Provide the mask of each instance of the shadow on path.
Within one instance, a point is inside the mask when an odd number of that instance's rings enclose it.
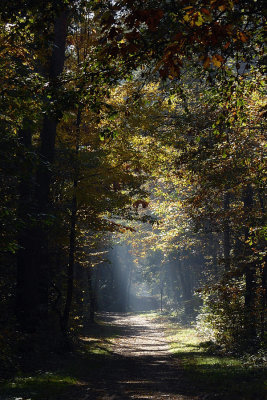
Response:
[[[161,323],[145,314],[126,314],[104,313],[99,315],[99,323],[89,329],[88,334],[81,338],[81,345],[78,351],[60,356],[56,361],[49,357],[50,363],[40,373],[36,372],[14,388],[9,386],[8,395],[0,398],[0,400],[13,400],[17,398],[21,400],[128,400],[132,399],[179,400],[266,400],[262,388],[252,386],[264,381],[260,376],[258,380],[248,371],[232,366],[222,371],[220,365],[202,365],[186,370],[184,360],[191,360],[195,357],[210,357],[205,353],[198,352],[194,345],[188,347],[188,352],[171,355],[165,333],[166,327]],[[252,380],[251,390],[246,392],[248,379]],[[236,388],[232,392],[233,382]]]
[[[166,341],[163,325],[144,315],[140,315],[105,313],[100,316],[102,321],[106,324],[111,327],[116,336],[112,341],[113,356],[102,358],[100,364],[95,360],[95,368],[85,369],[82,374],[84,385],[81,389],[84,393],[84,397],[76,397],[83,400],[104,399],[120,400],[137,399],[165,399],[182,400],[199,399],[203,398],[208,399],[206,392],[202,397],[192,382],[186,381],[178,360],[173,357],[169,351],[169,345]],[[216,399],[220,399],[217,395]]]

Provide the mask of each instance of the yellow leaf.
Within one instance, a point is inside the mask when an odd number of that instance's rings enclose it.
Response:
[[[221,66],[221,62],[217,57],[217,55],[216,55],[212,57],[212,62],[215,67],[220,67]]]
[[[223,57],[221,55],[217,54],[212,57],[212,62],[215,67],[220,67],[221,65],[224,61]]]
[[[204,20],[201,14],[199,14],[198,17],[197,21],[195,23],[196,26],[201,26],[203,24]]]
[[[187,22],[190,20],[190,16],[187,14],[182,18]]]

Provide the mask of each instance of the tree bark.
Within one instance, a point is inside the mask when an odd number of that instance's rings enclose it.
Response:
[[[45,220],[50,213],[50,205],[49,196],[52,172],[51,169],[54,159],[56,131],[59,120],[61,116],[57,114],[55,110],[48,112],[44,117],[43,126],[40,137],[41,141],[40,150],[40,157],[41,161],[37,173],[37,191],[36,195],[38,212]],[[55,20],[54,29],[54,44],[50,63],[49,80],[52,89],[55,93],[60,83],[58,79],[64,68],[65,51],[68,23],[68,11],[64,9]],[[38,261],[39,269],[39,293],[40,297],[39,306],[39,315],[42,320],[46,320],[48,315],[48,302],[49,280],[49,237],[50,233],[46,226],[46,221],[42,221],[39,232],[39,257]],[[52,98],[53,102],[56,99]]]
[[[191,305],[192,295],[192,283],[191,281],[192,277],[188,270],[185,274],[183,263],[183,262],[180,258],[178,265],[178,271],[181,284],[182,293],[182,297],[184,306],[185,313],[186,315],[190,315],[192,311]]]
[[[129,270],[127,286],[126,301],[126,311],[129,311],[130,309],[130,294],[132,282],[132,278],[133,266],[131,261],[130,260]]]
[[[230,230],[229,215],[228,215],[230,208],[230,195],[227,191],[224,195],[224,200],[223,205],[225,216],[224,214],[223,231],[223,241],[224,257],[224,261],[225,271],[229,271],[230,269],[230,252],[231,248],[230,239]]]
[[[28,224],[24,228],[19,240],[21,245],[21,249],[18,253],[17,264],[18,268],[17,285],[17,318],[23,328],[27,330],[36,330],[40,322],[46,323],[48,315],[49,262],[48,247],[49,231],[47,227],[47,216],[49,213],[49,197],[51,177],[51,165],[54,159],[55,139],[57,126],[60,116],[55,114],[55,112],[51,112],[44,115],[43,127],[40,136],[40,164],[37,171],[36,182],[36,190],[35,194],[30,201],[34,209],[35,219],[35,226]],[[53,87],[53,93],[55,93],[59,84],[58,79],[63,70],[65,55],[65,50],[68,22],[68,11],[64,10],[55,18],[54,29],[54,45],[50,61],[49,78],[51,88]],[[20,204],[24,202],[26,187],[24,182],[22,182],[20,190]],[[56,94],[51,101],[55,100]]]
[[[262,287],[261,302],[261,340],[264,341],[265,334],[266,330],[266,324],[267,302],[267,257],[265,256],[264,260],[261,267],[261,283]],[[258,196],[261,208],[262,216],[262,225],[264,225],[266,212],[265,208],[264,195],[264,191],[261,187],[258,190]]]
[[[170,262],[169,267],[170,284],[172,289],[174,299],[178,307],[180,300],[178,285],[177,266],[174,260]]]
[[[92,269],[90,266],[87,270],[88,285],[90,302],[89,321],[90,323],[94,323],[95,321],[96,302],[95,292],[94,292],[93,288],[93,284]]]
[[[67,270],[67,289],[66,300],[63,314],[62,319],[62,328],[64,333],[66,333],[68,329],[70,312],[71,311],[71,307],[73,295],[74,271],[75,260],[76,242],[76,232],[77,210],[77,198],[76,194],[77,186],[77,179],[74,180],[73,188],[74,192],[72,200],[71,215],[70,231],[69,246],[69,260]]]
[[[210,249],[210,253],[212,257],[212,268],[215,278],[218,278],[218,259],[217,255],[218,245],[218,240],[215,233],[212,231],[211,231],[208,236],[208,240]]]
[[[33,252],[36,248],[34,244],[35,237],[32,235],[33,215],[33,191],[34,187],[32,166],[26,163],[26,168],[24,168],[20,178],[18,210],[17,211],[18,217],[21,224],[21,228],[18,233],[18,243],[19,249],[17,255],[17,277],[15,311],[16,317],[22,330],[30,332],[34,330],[35,323],[38,312],[37,307],[38,301],[37,270],[33,261]],[[24,156],[26,152],[32,150],[32,126],[30,121],[24,119],[23,126],[19,132],[19,137],[21,145],[23,146]],[[34,254],[35,258],[38,255]]]
[[[163,310],[163,285],[161,285],[160,288],[160,307],[162,313]]]
[[[245,328],[247,337],[247,341],[249,345],[253,345],[257,335],[256,328],[256,311],[255,307],[256,303],[256,268],[255,261],[250,261],[249,258],[251,255],[251,251],[246,243],[245,243],[244,247],[245,247],[245,304]],[[245,216],[251,214],[253,206],[253,190],[250,184],[245,188],[243,200]],[[245,242],[249,239],[249,229],[247,225],[245,228]]]
[[[79,172],[78,163],[78,159],[80,140],[80,134],[81,112],[80,106],[77,113],[76,124],[76,136],[75,159],[73,189],[72,203],[71,210],[70,232],[69,245],[69,259],[67,271],[67,290],[66,301],[62,319],[62,323],[63,331],[66,333],[68,329],[69,321],[69,316],[70,314],[73,295],[74,268],[75,263],[76,241],[76,235],[77,213],[77,196],[78,180]]]
[[[261,340],[264,341],[265,334],[266,330],[266,323],[267,303],[267,257],[265,257],[265,259],[262,265],[261,272],[262,296],[261,294]]]

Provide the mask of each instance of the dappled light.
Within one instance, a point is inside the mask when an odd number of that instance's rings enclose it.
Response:
[[[267,262],[266,237],[266,107],[265,2],[241,0],[46,0],[14,0],[0,2],[0,376],[0,400],[126,400],[130,399],[211,400],[265,400],[267,384]]]

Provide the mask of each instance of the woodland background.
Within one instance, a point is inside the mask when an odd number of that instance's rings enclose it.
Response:
[[[196,320],[200,330],[215,347],[235,353],[250,352],[263,354],[266,347],[267,270],[266,265],[266,177],[264,123],[266,104],[264,97],[264,2],[239,0],[145,1],[124,0],[116,1],[29,1],[2,1],[0,8],[0,81],[1,85],[0,106],[0,184],[1,207],[0,261],[1,289],[0,316],[1,372],[4,377],[16,372],[25,361],[22,354],[30,348],[62,348],[66,351],[85,328],[90,330],[96,311],[131,311],[137,309],[159,307],[186,322]]]

